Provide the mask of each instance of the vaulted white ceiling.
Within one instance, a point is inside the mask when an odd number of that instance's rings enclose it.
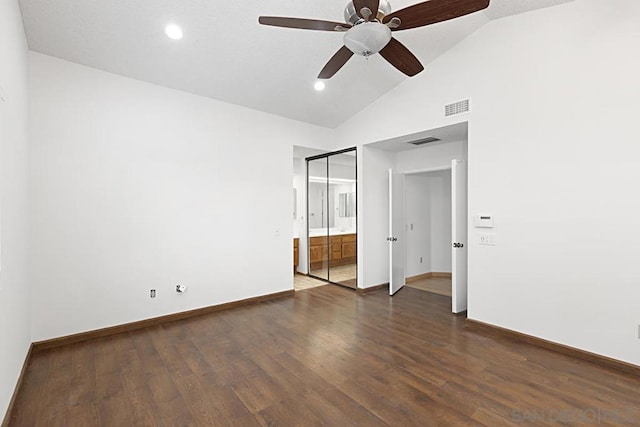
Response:
[[[313,88],[318,73],[329,59],[342,45],[343,33],[299,30],[260,26],[257,21],[259,15],[286,16],[342,21],[346,0],[315,0],[301,1],[279,0],[179,0],[20,0],[27,36],[31,50],[117,74],[310,123],[334,128],[407,78],[377,55],[366,59],[355,55],[327,84],[326,91],[316,92]],[[491,5],[485,11],[426,27],[398,32],[393,35],[411,50],[427,68],[417,78],[429,78],[427,64],[490,20],[566,2],[571,0],[491,0]],[[184,32],[183,40],[175,41],[165,37],[164,28],[170,22],[180,25]],[[392,9],[397,10],[418,2],[418,0],[391,0]]]

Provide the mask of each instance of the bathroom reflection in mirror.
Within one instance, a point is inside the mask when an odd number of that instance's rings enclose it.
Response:
[[[339,217],[355,217],[355,192],[351,192],[349,193],[343,193],[339,194]]]
[[[293,219],[295,220],[297,216],[297,192],[296,188],[293,188]]]
[[[355,148],[307,158],[307,215],[308,237],[308,270],[311,277],[323,279],[331,283],[353,288],[357,288],[357,158]]]

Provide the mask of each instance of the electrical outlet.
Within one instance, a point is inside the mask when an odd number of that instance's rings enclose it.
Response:
[[[479,236],[479,243],[482,245],[489,245],[494,246],[496,245],[495,234],[496,233],[480,233]]]
[[[151,298],[155,298],[156,296],[156,291],[155,289],[151,289],[150,292],[150,296]]]
[[[420,263],[423,263],[423,257],[420,257]]]
[[[638,339],[640,339],[640,325],[638,325]]]

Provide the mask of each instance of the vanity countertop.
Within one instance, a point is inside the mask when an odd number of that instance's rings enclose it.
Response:
[[[330,232],[330,236],[347,235],[352,234],[356,234],[356,230],[347,230],[343,231],[340,229],[331,229]],[[310,233],[309,237],[313,237],[326,236],[326,229],[322,230],[317,229],[313,229]],[[298,232],[294,232],[293,238],[296,239],[296,238],[300,238],[300,236]]]
[[[332,236],[355,234],[356,232],[355,230],[337,229],[330,229],[329,231],[329,235]],[[327,236],[327,230],[325,229],[312,229],[311,231],[310,229],[309,237]]]

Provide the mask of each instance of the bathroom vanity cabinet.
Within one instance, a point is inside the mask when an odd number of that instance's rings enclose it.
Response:
[[[311,269],[321,268],[329,262],[333,266],[345,265],[356,263],[357,252],[356,249],[356,234],[343,234],[345,235],[323,236],[311,237],[309,240],[309,260],[311,265]]]

